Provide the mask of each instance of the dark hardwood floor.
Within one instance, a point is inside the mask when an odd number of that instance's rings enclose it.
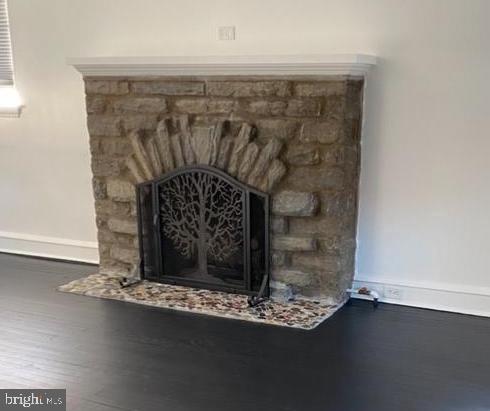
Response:
[[[431,411],[473,411],[490,410],[490,319],[381,304],[376,311],[367,303],[355,301],[313,331],[302,331],[169,311],[115,301],[94,299],[55,291],[56,286],[95,271],[94,266],[49,261],[2,254],[0,258],[0,388],[67,388],[70,411],[151,410],[248,411],[252,410],[293,411],[386,411],[424,410]]]

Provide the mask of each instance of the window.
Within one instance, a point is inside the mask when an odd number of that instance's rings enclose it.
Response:
[[[20,113],[20,109],[21,105],[19,96],[14,86],[13,64],[11,43],[7,4],[7,0],[0,0],[0,116],[18,116]]]

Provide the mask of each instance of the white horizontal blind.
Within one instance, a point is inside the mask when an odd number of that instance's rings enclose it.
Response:
[[[0,0],[0,86],[6,86],[4,85],[13,86],[13,67],[11,43],[7,7],[7,0]]]

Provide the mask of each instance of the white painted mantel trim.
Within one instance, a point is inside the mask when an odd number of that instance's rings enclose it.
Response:
[[[68,58],[67,63],[73,66],[84,76],[188,76],[213,75],[331,75],[365,76],[371,67],[376,65],[376,56],[361,54],[333,54],[331,55],[288,55],[266,56],[189,56],[147,57],[86,57]]]

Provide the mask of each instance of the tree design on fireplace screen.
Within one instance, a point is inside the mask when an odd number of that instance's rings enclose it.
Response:
[[[268,195],[247,186],[221,171],[209,166],[187,166],[166,174],[161,178],[137,185],[139,235],[141,262],[141,276],[148,280],[257,295],[268,278],[269,262],[269,199]]]

